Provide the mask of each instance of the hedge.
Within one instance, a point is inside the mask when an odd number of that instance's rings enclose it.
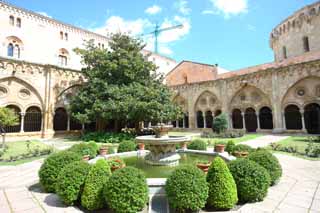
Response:
[[[187,147],[189,148],[187,149],[196,150],[207,150],[207,146],[206,142],[200,139],[197,139],[193,140],[190,144],[189,143]]]
[[[74,152],[80,154],[81,156],[88,155],[92,158],[96,157],[99,148],[98,145],[93,141],[89,142],[88,142],[76,144],[69,148],[68,151]]]
[[[120,143],[118,149],[118,153],[124,152],[135,151],[136,149],[136,144],[132,141],[124,141]]]

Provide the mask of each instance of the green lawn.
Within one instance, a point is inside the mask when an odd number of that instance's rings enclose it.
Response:
[[[10,161],[17,160],[23,160],[35,157],[39,157],[47,154],[49,154],[45,152],[53,148],[52,147],[38,141],[20,141],[16,142],[7,142],[6,144],[7,148],[0,158],[0,162]]]
[[[279,151],[275,151],[275,152],[287,154],[293,156],[300,157],[305,159],[314,160],[320,160],[320,158],[309,157],[305,155],[305,150],[310,142],[314,142],[310,140],[310,137],[304,136],[289,136],[289,137],[277,143],[278,144],[282,146],[289,147],[294,147],[297,149],[297,153],[291,153]]]
[[[245,134],[244,136],[237,138],[202,138],[199,136],[193,138],[200,138],[205,141],[209,144],[209,148],[210,146],[214,146],[215,143],[220,142],[224,142],[226,143],[231,140],[235,142],[233,143],[237,143],[235,144],[242,142],[257,138],[263,136],[263,134]]]

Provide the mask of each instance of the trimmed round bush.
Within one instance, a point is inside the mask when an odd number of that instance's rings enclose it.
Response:
[[[247,152],[251,153],[251,152],[255,151],[255,149],[247,145],[243,144],[239,144],[233,147],[233,152],[237,152],[235,151],[242,152]]]
[[[43,188],[46,192],[55,192],[56,185],[57,181],[57,178],[61,170],[65,166],[70,163],[81,160],[82,156],[76,153],[67,151],[60,151],[62,152],[55,153],[46,158],[39,171],[38,176],[39,174],[40,183]]]
[[[72,205],[79,199],[88,173],[90,169],[90,165],[87,162],[83,161],[77,161],[79,162],[74,162],[67,165],[61,170],[57,179],[56,188],[56,192],[57,194],[63,202],[67,205]]]
[[[83,192],[81,196],[81,205],[85,208],[89,210],[95,210],[100,209],[104,207],[106,203],[103,195],[103,191],[104,187],[108,180],[111,175],[111,172],[110,167],[106,160],[102,159],[100,159],[91,167],[85,182]]]
[[[81,156],[88,155],[92,158],[96,157],[98,150],[99,149],[97,144],[93,141],[89,142],[88,142],[76,144],[69,148],[68,151],[74,152],[80,154]]]
[[[209,186],[209,196],[207,202],[210,206],[216,209],[223,210],[227,210],[233,208],[238,201],[237,191],[237,187],[232,175],[229,170],[227,165],[224,160],[217,156],[213,161],[208,171],[207,177],[207,181]]]
[[[259,150],[254,152],[253,152],[249,155],[248,159],[253,161],[264,167],[269,173],[271,180],[271,185],[274,185],[278,181],[282,174],[282,169],[280,164],[277,158],[271,153],[265,150]]]
[[[262,201],[267,194],[269,185],[271,181],[270,176],[266,169],[261,166],[253,161],[246,159],[237,159],[229,163],[229,168],[236,183],[239,201],[244,203],[247,202],[253,202]]]
[[[225,151],[229,153],[229,154],[233,153],[234,150],[236,145],[235,145],[234,141],[230,140],[229,142],[228,140],[226,147],[225,146]]]
[[[193,211],[199,210],[205,206],[208,195],[208,185],[206,181],[205,173],[199,169],[190,165],[185,165],[187,166],[182,166],[177,168],[170,176],[167,180],[166,184],[165,189],[170,205],[178,211],[178,212]]]
[[[136,143],[135,143],[132,141],[124,141],[120,143],[118,149],[118,153],[124,152],[135,151],[136,149]]]
[[[193,140],[190,144],[189,143],[187,147],[189,148],[187,149],[196,150],[207,150],[207,146],[206,142],[200,139],[197,139]]]
[[[119,169],[114,172],[107,183],[104,190],[104,194],[107,203],[109,207],[118,213],[134,213],[138,212],[143,209],[148,201],[148,186],[146,182],[146,178],[142,171],[132,167],[124,167],[126,168]]]
[[[227,130],[228,126],[228,118],[226,114],[224,113],[223,113],[219,115],[215,117],[214,116],[212,128],[214,132],[218,133],[218,134]]]

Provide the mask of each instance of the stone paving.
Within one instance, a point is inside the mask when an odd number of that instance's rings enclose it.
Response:
[[[271,143],[275,143],[285,139],[289,137],[288,136],[276,135],[267,135],[259,137],[258,137],[255,139],[250,140],[243,142],[239,143],[242,144],[248,145],[254,148],[265,147],[271,144]]]
[[[308,213],[320,213],[320,161],[311,161],[281,154],[276,154],[283,168],[283,175],[280,181],[277,185],[270,188],[267,196],[263,202],[248,204],[233,212],[247,213],[273,212],[280,213],[293,213],[297,212]],[[39,186],[27,187],[38,182],[37,172],[40,167],[42,161],[38,160],[33,162],[17,166],[4,166],[0,167],[0,213],[15,212],[31,213],[44,212],[81,212],[83,211],[75,207],[67,207],[63,205],[55,194],[42,193]]]

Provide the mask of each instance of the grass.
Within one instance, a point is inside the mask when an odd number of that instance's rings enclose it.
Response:
[[[30,162],[32,162],[32,161],[44,158],[45,158],[49,155],[42,155],[44,156],[40,156],[28,158],[15,161],[9,162],[4,162],[0,161],[0,166],[14,166]]]
[[[305,155],[305,150],[310,142],[315,142],[310,140],[310,137],[306,136],[289,136],[289,137],[285,139],[278,142],[279,145],[289,147],[296,147],[297,151],[297,153],[291,153],[279,151],[273,151],[273,152],[285,154],[292,156],[299,157],[304,159],[313,160],[320,160],[320,158],[309,157]]]
[[[22,158],[22,159],[16,159],[19,160],[23,160],[27,159],[32,158],[31,156],[27,156],[27,154],[30,154],[30,151],[38,149],[39,151],[43,150],[48,149],[51,147],[39,141],[18,141],[16,142],[7,142],[6,144],[7,148],[6,150],[0,158],[0,162],[3,161],[8,161],[11,157],[16,158],[14,157]],[[23,154],[25,157],[23,158]],[[29,145],[29,149],[28,147]]]
[[[237,138],[202,138],[199,136],[193,138],[200,138],[205,141],[209,144],[209,147],[214,145],[215,143],[219,142],[226,143],[231,140],[235,142],[233,143],[237,143],[235,144],[242,142],[258,138],[259,137],[263,136],[263,134],[245,134],[244,136]]]

